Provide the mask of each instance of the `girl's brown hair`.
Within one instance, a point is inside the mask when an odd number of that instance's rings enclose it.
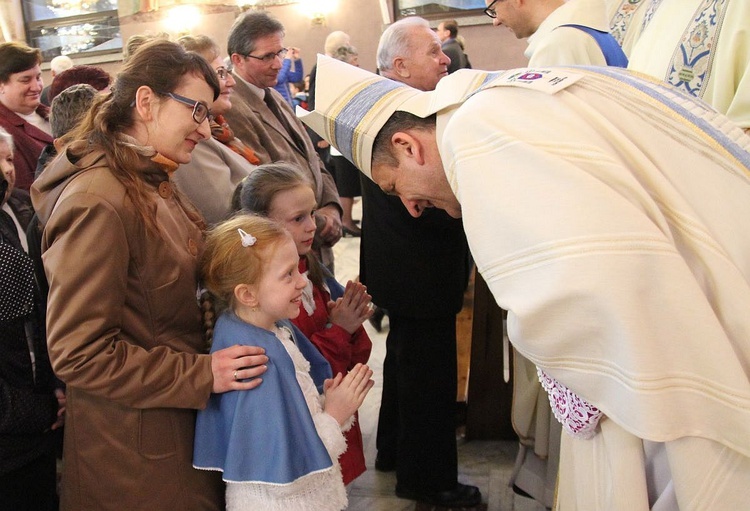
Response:
[[[251,172],[238,186],[233,199],[233,209],[252,213],[268,217],[273,199],[278,193],[302,186],[310,187],[314,191],[313,186],[307,176],[295,166],[282,162],[261,165]],[[315,286],[322,286],[324,278],[323,270],[321,265],[312,250],[306,255],[308,270],[308,277]]]
[[[123,141],[122,133],[135,125],[133,102],[139,87],[147,86],[159,94],[171,92],[177,88],[186,75],[193,75],[204,79],[214,92],[214,100],[218,97],[220,89],[216,73],[203,58],[196,54],[185,51],[180,45],[164,40],[158,39],[144,44],[126,61],[109,94],[99,95],[77,128],[64,138],[64,142],[70,142],[67,151],[74,160],[93,150],[103,150],[112,173],[125,187],[130,199],[148,227],[158,232],[156,221],[156,206],[150,198],[141,174],[149,163],[136,145]],[[184,205],[184,209],[196,224],[203,225],[203,221],[191,206]],[[178,192],[175,196],[180,203],[185,204]]]

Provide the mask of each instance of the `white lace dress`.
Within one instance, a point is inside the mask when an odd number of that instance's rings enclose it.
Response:
[[[291,339],[291,333],[285,328],[275,328],[274,332],[286,349],[294,363],[297,381],[301,388],[315,425],[316,430],[334,463],[331,468],[308,474],[288,484],[278,484],[251,482],[228,482],[226,491],[227,511],[339,511],[347,507],[348,502],[339,464],[337,459],[346,449],[346,442],[342,432],[351,427],[351,420],[341,428],[335,419],[323,411],[324,397],[319,393],[309,373],[310,365]]]

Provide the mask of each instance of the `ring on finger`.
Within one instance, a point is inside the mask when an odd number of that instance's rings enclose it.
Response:
[[[237,370],[235,370],[233,374],[233,378],[235,381],[238,380],[237,374]]]

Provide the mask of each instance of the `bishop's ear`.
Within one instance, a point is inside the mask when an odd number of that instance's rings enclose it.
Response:
[[[424,148],[420,139],[409,132],[395,132],[391,138],[393,150],[399,160],[403,157],[404,158],[415,160],[420,165],[424,163]]]

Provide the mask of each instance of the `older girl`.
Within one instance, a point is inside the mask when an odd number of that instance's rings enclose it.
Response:
[[[299,271],[308,276],[309,281],[303,292],[299,315],[292,321],[306,335],[330,363],[334,374],[345,373],[359,363],[367,363],[373,345],[361,324],[371,316],[370,296],[362,284],[349,281],[344,289],[317,260],[311,248],[316,227],[314,217],[316,203],[312,185],[303,173],[291,164],[278,163],[262,165],[244,180],[236,196],[238,208],[268,217],[281,223],[292,235],[299,255]],[[340,459],[345,483],[349,483],[365,471],[365,462],[360,426],[356,424],[346,435],[348,447]]]

